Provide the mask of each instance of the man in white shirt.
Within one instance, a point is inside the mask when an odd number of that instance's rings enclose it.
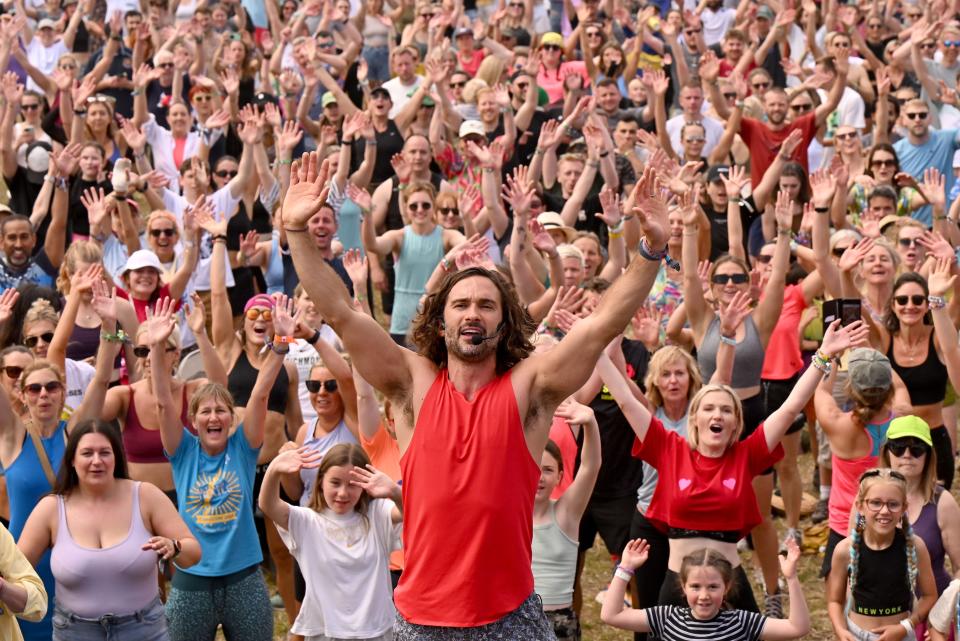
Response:
[[[45,75],[50,76],[56,68],[58,60],[61,56],[70,52],[77,31],[76,27],[68,28],[61,38],[56,31],[56,22],[48,18],[43,18],[37,25],[35,34],[26,23],[22,31],[22,38],[25,45],[25,52],[30,63]],[[36,84],[32,78],[28,78],[27,88],[42,94],[43,90]]]
[[[702,23],[704,39],[708,47],[720,43],[725,33],[734,26],[736,19],[736,10],[723,7],[723,0],[702,0],[696,9]]]
[[[389,113],[390,119],[395,118],[410,99],[410,94],[418,88],[424,78],[414,73],[418,56],[415,49],[408,46],[392,51],[391,58],[391,64],[395,76],[382,85],[390,94],[393,105]]]
[[[688,84],[681,88],[679,102],[683,112],[667,121],[667,131],[674,149],[677,154],[682,154],[681,133],[684,124],[691,122],[702,123],[706,133],[706,140],[703,152],[704,156],[708,156],[719,142],[725,126],[718,120],[703,114],[704,97],[702,88],[696,84]]]

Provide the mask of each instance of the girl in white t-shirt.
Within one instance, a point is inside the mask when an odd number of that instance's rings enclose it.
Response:
[[[284,451],[270,463],[260,491],[259,507],[277,525],[282,538],[301,567],[306,581],[306,595],[291,632],[311,641],[345,638],[390,641],[395,617],[388,564],[390,551],[399,547],[401,494],[399,485],[373,467],[359,445],[342,443],[333,447],[321,458],[317,452],[301,448]],[[301,469],[318,467],[318,486],[307,507],[293,506],[279,499],[280,476],[298,475]]]

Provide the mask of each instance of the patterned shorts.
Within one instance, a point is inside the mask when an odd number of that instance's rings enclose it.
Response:
[[[576,614],[571,608],[564,608],[559,610],[547,611],[545,613],[553,628],[555,634],[558,641],[581,641],[581,632],[580,623]]]
[[[395,628],[395,641],[555,641],[556,637],[551,624],[544,613],[539,596],[534,593],[529,596],[517,609],[495,622],[482,626],[466,628],[457,628],[429,626],[408,623],[398,612]]]

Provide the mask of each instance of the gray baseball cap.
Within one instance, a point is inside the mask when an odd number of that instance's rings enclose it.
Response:
[[[893,382],[891,365],[889,359],[879,351],[869,348],[856,348],[851,351],[848,363],[849,378],[851,386],[858,391],[889,388]]]

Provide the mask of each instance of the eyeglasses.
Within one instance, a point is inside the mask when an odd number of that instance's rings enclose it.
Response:
[[[456,89],[464,87],[466,83],[466,81],[461,81],[463,82],[450,82],[449,85],[451,88]]]
[[[832,254],[837,258],[842,257],[843,253],[849,249],[849,247],[836,247],[832,250]]]
[[[29,336],[24,338],[24,344],[29,348],[34,348],[41,339],[45,344],[50,344],[54,336],[54,332],[47,332],[42,334],[34,336]]]
[[[459,216],[459,209],[455,207],[441,207],[437,209],[442,216]]]
[[[18,379],[22,373],[24,369],[23,367],[15,366],[6,366],[2,368],[7,377],[13,380]]]
[[[22,110],[31,111],[38,110],[40,107],[39,103],[34,103],[30,104],[22,104],[21,107]]]
[[[164,229],[151,229],[150,232],[151,236],[155,238],[159,238],[161,236],[171,237],[177,234],[176,229],[170,228]]]
[[[732,281],[735,284],[743,284],[748,282],[749,278],[747,274],[740,273],[736,274],[715,274],[710,281],[715,284],[724,285]]]
[[[135,346],[133,349],[133,353],[137,358],[142,359],[146,358],[150,354],[151,348],[150,346]],[[177,351],[177,348],[174,346],[167,346],[165,350],[166,353],[172,353]]]
[[[912,439],[908,440],[902,440],[899,439],[887,441],[885,445],[888,451],[893,455],[897,457],[902,457],[908,450],[913,458],[920,458],[928,453],[930,449],[925,443],[919,442]]]
[[[271,310],[267,309],[252,308],[246,311],[246,318],[252,321],[255,321],[261,318],[265,321],[272,321],[272,314]]]
[[[336,392],[338,388],[338,384],[335,379],[323,380],[311,380],[313,379],[305,381],[305,386],[310,393],[320,393],[321,387],[328,393],[332,393]]]
[[[915,112],[911,113],[906,113],[904,114],[907,119],[914,120],[925,120],[928,116],[928,112]]]
[[[220,178],[232,178],[238,176],[238,171],[224,170],[219,170],[214,172],[214,175]]]
[[[771,84],[770,82],[762,81],[763,82],[752,83],[751,85],[753,89],[765,89],[769,88]]]
[[[757,261],[762,264],[769,264],[773,258],[772,254],[760,254],[755,257]]]
[[[63,389],[63,385],[58,381],[51,381],[46,383],[35,383],[23,386],[23,390],[31,395],[39,395],[42,390],[45,390],[49,393],[54,393]]]
[[[917,238],[899,238],[898,242],[900,246],[905,248],[918,246]]]
[[[414,202],[408,203],[408,208],[412,211],[430,211],[432,208],[432,203],[424,201],[426,202]]]
[[[167,62],[165,63],[158,63],[158,67],[162,69],[167,69],[175,67],[173,62]]]
[[[896,167],[897,161],[894,159],[884,159],[876,158],[871,161],[871,167]]]
[[[855,131],[845,133],[841,134],[835,134],[834,137],[837,140],[851,140],[857,137],[857,132]]]
[[[896,513],[901,511],[903,507],[903,502],[896,500],[883,501],[879,499],[868,499],[864,501],[864,505],[872,512],[878,513],[885,507],[892,513]]]
[[[908,301],[915,306],[922,306],[926,301],[926,297],[922,295],[899,295],[892,298],[898,306],[907,306]]]
[[[810,103],[803,103],[790,105],[790,109],[797,112],[806,112],[812,110],[814,106],[812,102]]]
[[[549,44],[544,44],[546,45],[541,45],[541,49],[548,51],[560,51],[561,47],[559,45]]]

